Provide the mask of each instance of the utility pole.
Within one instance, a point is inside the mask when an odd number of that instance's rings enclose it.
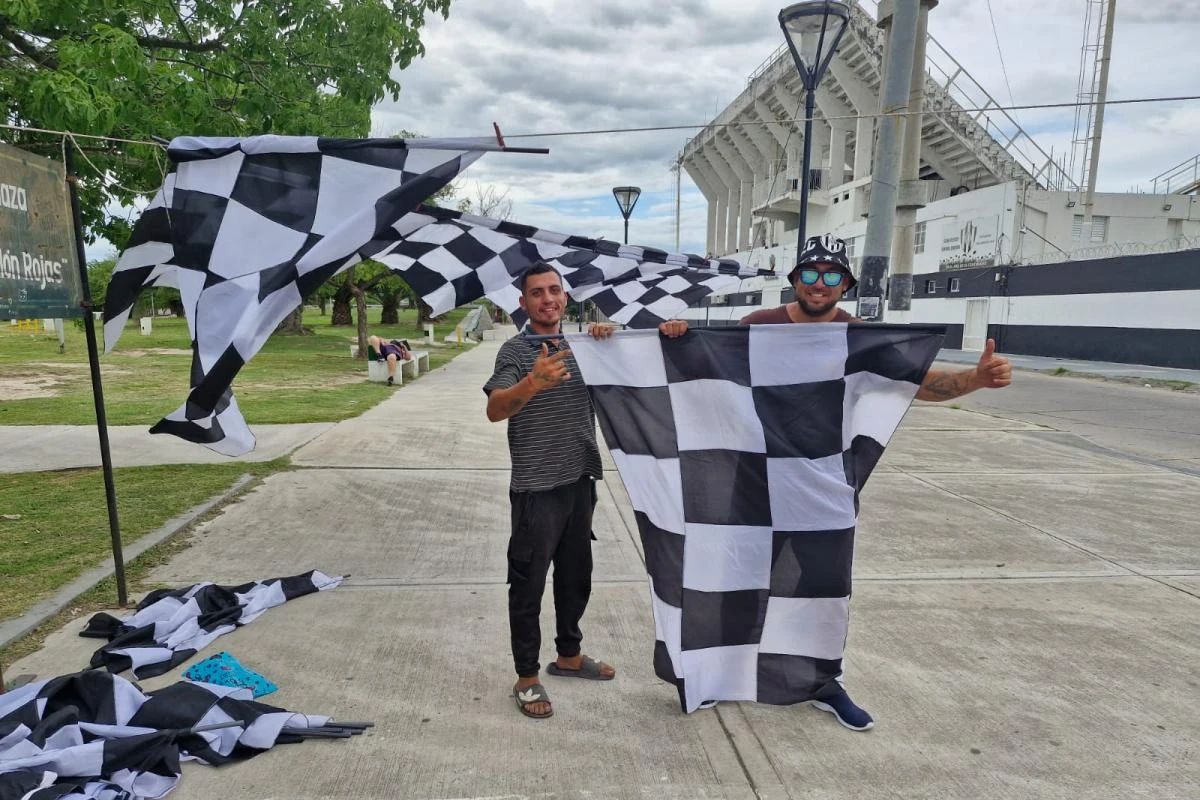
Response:
[[[680,252],[680,228],[681,206],[681,173],[682,169],[681,162],[677,161],[674,166],[674,170],[676,175],[675,198],[675,252]]]
[[[1081,247],[1091,240],[1091,228],[1093,220],[1094,194],[1097,176],[1112,47],[1116,12],[1116,0],[1108,0],[1108,5],[1103,44],[1101,49],[1099,69],[1100,70],[1092,137],[1086,194],[1083,203],[1083,222],[1081,234]]]
[[[885,29],[887,38],[885,74],[881,109],[882,115],[879,119],[862,269],[858,289],[859,294],[857,316],[871,320],[883,319],[884,284],[889,268],[893,229],[895,224],[900,162],[909,96],[919,15],[920,0],[884,0],[879,7],[880,18],[879,25]]]
[[[914,45],[908,104],[910,114],[905,119],[896,214],[895,241],[892,250],[892,276],[888,285],[888,309],[892,311],[910,311],[913,286],[913,270],[917,210],[925,206],[925,183],[919,179],[920,157],[922,143],[923,109],[926,74],[926,46],[929,11],[938,4],[938,0],[921,0]]]

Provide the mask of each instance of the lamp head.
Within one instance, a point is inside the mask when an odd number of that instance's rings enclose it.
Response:
[[[812,91],[826,70],[849,23],[851,10],[848,4],[839,0],[806,0],[786,7],[779,12],[778,18],[796,65],[806,89]]]
[[[641,188],[634,186],[621,186],[613,188],[613,194],[624,218],[628,220],[641,193]]]

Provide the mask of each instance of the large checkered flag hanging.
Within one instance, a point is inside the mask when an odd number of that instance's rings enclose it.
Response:
[[[941,343],[945,331],[928,327],[825,323],[693,330],[675,340],[650,331],[624,332],[602,342],[577,333],[566,336],[592,397],[605,439],[633,503],[650,576],[656,632],[654,663],[657,675],[677,686],[684,711],[722,700],[791,704],[809,700],[839,676],[848,627],[854,535],[859,493],[915,395]]]
[[[713,259],[551,232],[535,227],[426,206],[400,224],[401,239],[374,257],[399,274],[437,315],[486,296],[523,324],[517,279],[534,261],[542,260],[557,268],[572,299],[592,301],[612,321],[635,328],[655,327],[714,292],[735,286],[742,278],[771,273],[756,270],[731,259]]]
[[[327,279],[397,240],[395,224],[487,151],[500,149],[499,145],[475,140],[396,139],[364,140],[263,136],[243,139],[179,138],[167,150],[174,166],[154,200],[139,219],[113,273],[105,304],[105,338],[108,351],[116,344],[139,293],[155,285],[180,289],[193,344],[191,391],[185,404],[151,428],[154,433],[171,433],[231,456],[251,451],[255,442],[232,396],[230,386],[242,366],[255,354],[285,316]]]

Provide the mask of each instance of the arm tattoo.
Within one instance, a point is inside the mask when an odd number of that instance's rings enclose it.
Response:
[[[941,401],[953,399],[966,394],[971,390],[970,386],[971,370],[967,370],[954,373],[939,371],[932,371],[928,373],[926,378],[917,394],[917,399],[929,401]]]
[[[504,408],[506,415],[511,417],[520,411],[527,402],[527,398],[513,397],[506,401]]]

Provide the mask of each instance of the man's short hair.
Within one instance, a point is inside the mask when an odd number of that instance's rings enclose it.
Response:
[[[527,279],[531,276],[541,274],[552,273],[558,276],[561,284],[562,280],[561,274],[555,267],[548,263],[540,260],[535,262],[523,272],[520,278],[520,290],[523,295],[526,289]]]

